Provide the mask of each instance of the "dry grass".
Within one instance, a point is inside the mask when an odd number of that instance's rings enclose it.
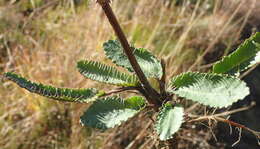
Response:
[[[88,87],[107,88],[81,77],[74,66],[79,59],[89,59],[107,62],[102,51],[102,42],[116,37],[98,5],[91,1],[87,6],[76,5],[70,1],[48,1],[32,0],[31,3],[23,0],[13,4],[5,3],[0,5],[0,70],[4,72],[9,71],[14,71],[32,80],[61,87]],[[130,41],[139,47],[146,47],[162,58],[167,59],[169,76],[188,70],[206,70],[202,65],[211,63],[222,55],[227,53],[238,40],[243,23],[248,17],[247,13],[239,19],[235,19],[236,14],[243,4],[239,3],[235,4],[226,11],[222,10],[221,1],[201,0],[194,4],[190,4],[186,1],[178,6],[174,5],[170,0],[159,1],[155,0],[114,0],[113,7]],[[122,128],[111,130],[110,133],[101,134],[79,125],[79,117],[88,105],[61,103],[55,102],[36,95],[31,94],[9,82],[2,81],[0,87],[0,145],[2,149],[57,148],[81,149],[86,148],[101,148],[104,140],[111,141],[122,132]],[[145,140],[142,148],[148,148],[154,145],[160,146],[155,135]],[[127,146],[131,139],[126,141],[122,146]],[[140,123],[139,129],[143,127],[139,119],[135,120]],[[151,130],[145,134],[153,134]]]

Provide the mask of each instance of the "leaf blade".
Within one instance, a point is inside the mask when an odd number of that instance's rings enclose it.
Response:
[[[99,92],[95,89],[94,88],[88,89],[77,89],[61,88],[57,88],[39,83],[32,82],[14,73],[8,72],[4,74],[5,78],[12,81],[18,85],[22,88],[24,88],[28,91],[46,97],[54,99],[54,100],[72,102],[85,102],[87,103],[92,101],[95,100],[96,96],[98,96]]]
[[[103,99],[99,99],[94,102],[85,112],[81,117],[81,123],[86,126],[103,130],[114,127],[121,124],[124,121],[132,117],[137,113],[143,108],[145,104],[145,100],[142,97],[136,96],[123,100],[116,96],[112,96],[114,97],[108,97]]]
[[[156,131],[159,136],[160,140],[164,141],[172,138],[172,135],[178,131],[181,126],[183,119],[184,111],[183,107],[179,106],[175,106],[174,108],[171,104],[166,103],[160,111],[157,117],[155,128]]]
[[[188,72],[175,77],[171,79],[171,86],[176,89],[169,90],[173,93],[181,97],[187,98],[187,99],[195,101],[208,106],[215,107],[219,107],[219,108],[228,106],[235,102],[244,98],[249,94],[249,89],[244,82],[234,77],[224,75],[214,74],[200,73]]]
[[[225,57],[220,61],[219,61],[213,65],[213,72],[216,73],[220,73],[235,74],[245,70],[249,68],[255,64],[260,62],[260,32],[259,32],[255,34],[255,35],[248,39],[242,44],[238,47],[236,51],[226,57]]]
[[[146,77],[151,78],[161,78],[162,76],[162,67],[160,61],[148,51],[142,48],[136,48],[132,47],[136,58],[138,63],[143,71]],[[107,42],[103,44],[105,45],[103,45],[106,56],[110,59],[117,65],[127,69],[128,71],[133,72],[135,72],[134,71],[126,55],[124,54],[123,49],[119,41],[115,40],[110,40]]]
[[[134,86],[138,85],[138,81],[137,77],[133,75],[129,75],[125,73],[123,73],[119,71],[115,68],[98,62],[92,61],[82,61],[84,60],[77,62],[77,67],[80,73],[87,78],[104,83],[116,85],[121,86]]]

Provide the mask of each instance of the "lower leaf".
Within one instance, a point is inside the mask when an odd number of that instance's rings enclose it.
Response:
[[[122,122],[127,120],[132,117],[142,109],[145,105],[145,101],[142,97],[136,96],[123,100],[122,98],[115,96],[111,97],[109,97],[101,99],[96,100],[86,111],[81,117],[81,123],[86,126],[99,129],[104,130],[115,127],[116,125],[120,125]]]
[[[74,102],[90,102],[94,100],[99,94],[98,90],[92,88],[88,89],[77,89],[61,88],[57,88],[50,86],[32,82],[14,73],[9,72],[4,75],[7,79],[8,79],[14,82],[21,87],[33,93],[39,94],[39,95],[57,100],[61,101]]]
[[[157,117],[155,128],[156,131],[159,136],[160,140],[164,141],[172,138],[173,134],[177,132],[181,126],[183,119],[184,111],[183,107],[179,106],[174,106],[174,108],[171,104],[167,103],[166,103],[160,111]]]

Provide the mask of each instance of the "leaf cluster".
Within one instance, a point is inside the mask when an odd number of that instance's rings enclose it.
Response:
[[[134,72],[134,70],[119,41],[115,40],[109,40],[103,45],[106,56],[116,65],[111,66],[95,61],[82,60],[78,62],[77,67],[80,73],[88,79],[112,85],[118,86],[117,90],[111,92],[107,92],[97,89],[92,88],[88,89],[79,89],[57,88],[50,86],[32,82],[14,73],[10,72],[5,73],[5,77],[10,80],[29,91],[46,97],[61,101],[89,103],[93,102],[81,117],[81,123],[85,126],[103,130],[114,127],[129,119],[142,110],[149,104],[149,97],[143,85]],[[158,109],[154,109],[158,112],[155,124],[155,130],[161,140],[168,140],[179,130],[184,120],[184,107],[172,98],[173,95],[197,102],[207,106],[219,108],[229,106],[236,102],[245,98],[249,93],[249,89],[243,81],[239,79],[237,74],[260,62],[259,54],[260,48],[260,33],[257,33],[247,40],[235,51],[214,64],[212,72],[207,73],[191,72],[186,72],[174,77],[167,83],[162,86],[159,93],[160,97],[157,99],[160,104]],[[154,79],[158,81],[158,84],[162,84],[164,77],[163,67],[159,60],[146,49],[132,47],[134,56],[136,57],[137,61],[145,75],[149,79]],[[124,99],[120,96],[120,92],[134,90],[139,92],[139,96],[134,96]],[[117,69],[118,66],[129,71],[128,74]],[[116,96],[112,93],[118,93]]]

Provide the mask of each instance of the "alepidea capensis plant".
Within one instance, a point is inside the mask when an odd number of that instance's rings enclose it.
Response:
[[[257,33],[247,40],[232,53],[214,64],[212,71],[208,73],[192,72],[185,72],[177,76],[172,77],[166,84],[165,63],[163,60],[158,60],[154,55],[144,48],[138,48],[130,46],[110,6],[110,0],[97,0],[97,2],[103,9],[119,40],[110,40],[104,43],[103,47],[105,52],[106,57],[119,67],[126,69],[130,73],[125,73],[118,70],[114,67],[106,65],[100,62],[94,61],[82,60],[77,63],[77,67],[80,73],[88,79],[116,86],[118,87],[114,90],[107,92],[93,88],[81,89],[56,88],[54,87],[32,82],[12,72],[8,72],[4,74],[5,77],[31,92],[59,101],[72,102],[88,103],[92,102],[92,104],[80,118],[80,122],[85,126],[103,130],[114,127],[129,119],[142,110],[147,107],[152,107],[157,114],[154,126],[154,130],[158,135],[159,139],[163,141],[171,139],[175,133],[179,130],[183,122],[187,122],[185,117],[190,115],[184,112],[184,109],[178,100],[174,100],[175,95],[184,99],[191,100],[210,107],[217,108],[221,108],[229,106],[233,103],[243,99],[249,94],[249,89],[246,84],[238,77],[240,73],[245,71],[252,66],[260,62],[260,33]],[[251,132],[259,138],[259,133],[244,126],[229,120],[216,116],[216,120],[224,122]],[[133,91],[138,92],[139,96],[134,96],[123,99],[119,94],[126,91]],[[159,85],[158,89],[154,88],[149,81],[151,78],[155,79]],[[197,117],[194,121],[198,120],[203,118]]]

